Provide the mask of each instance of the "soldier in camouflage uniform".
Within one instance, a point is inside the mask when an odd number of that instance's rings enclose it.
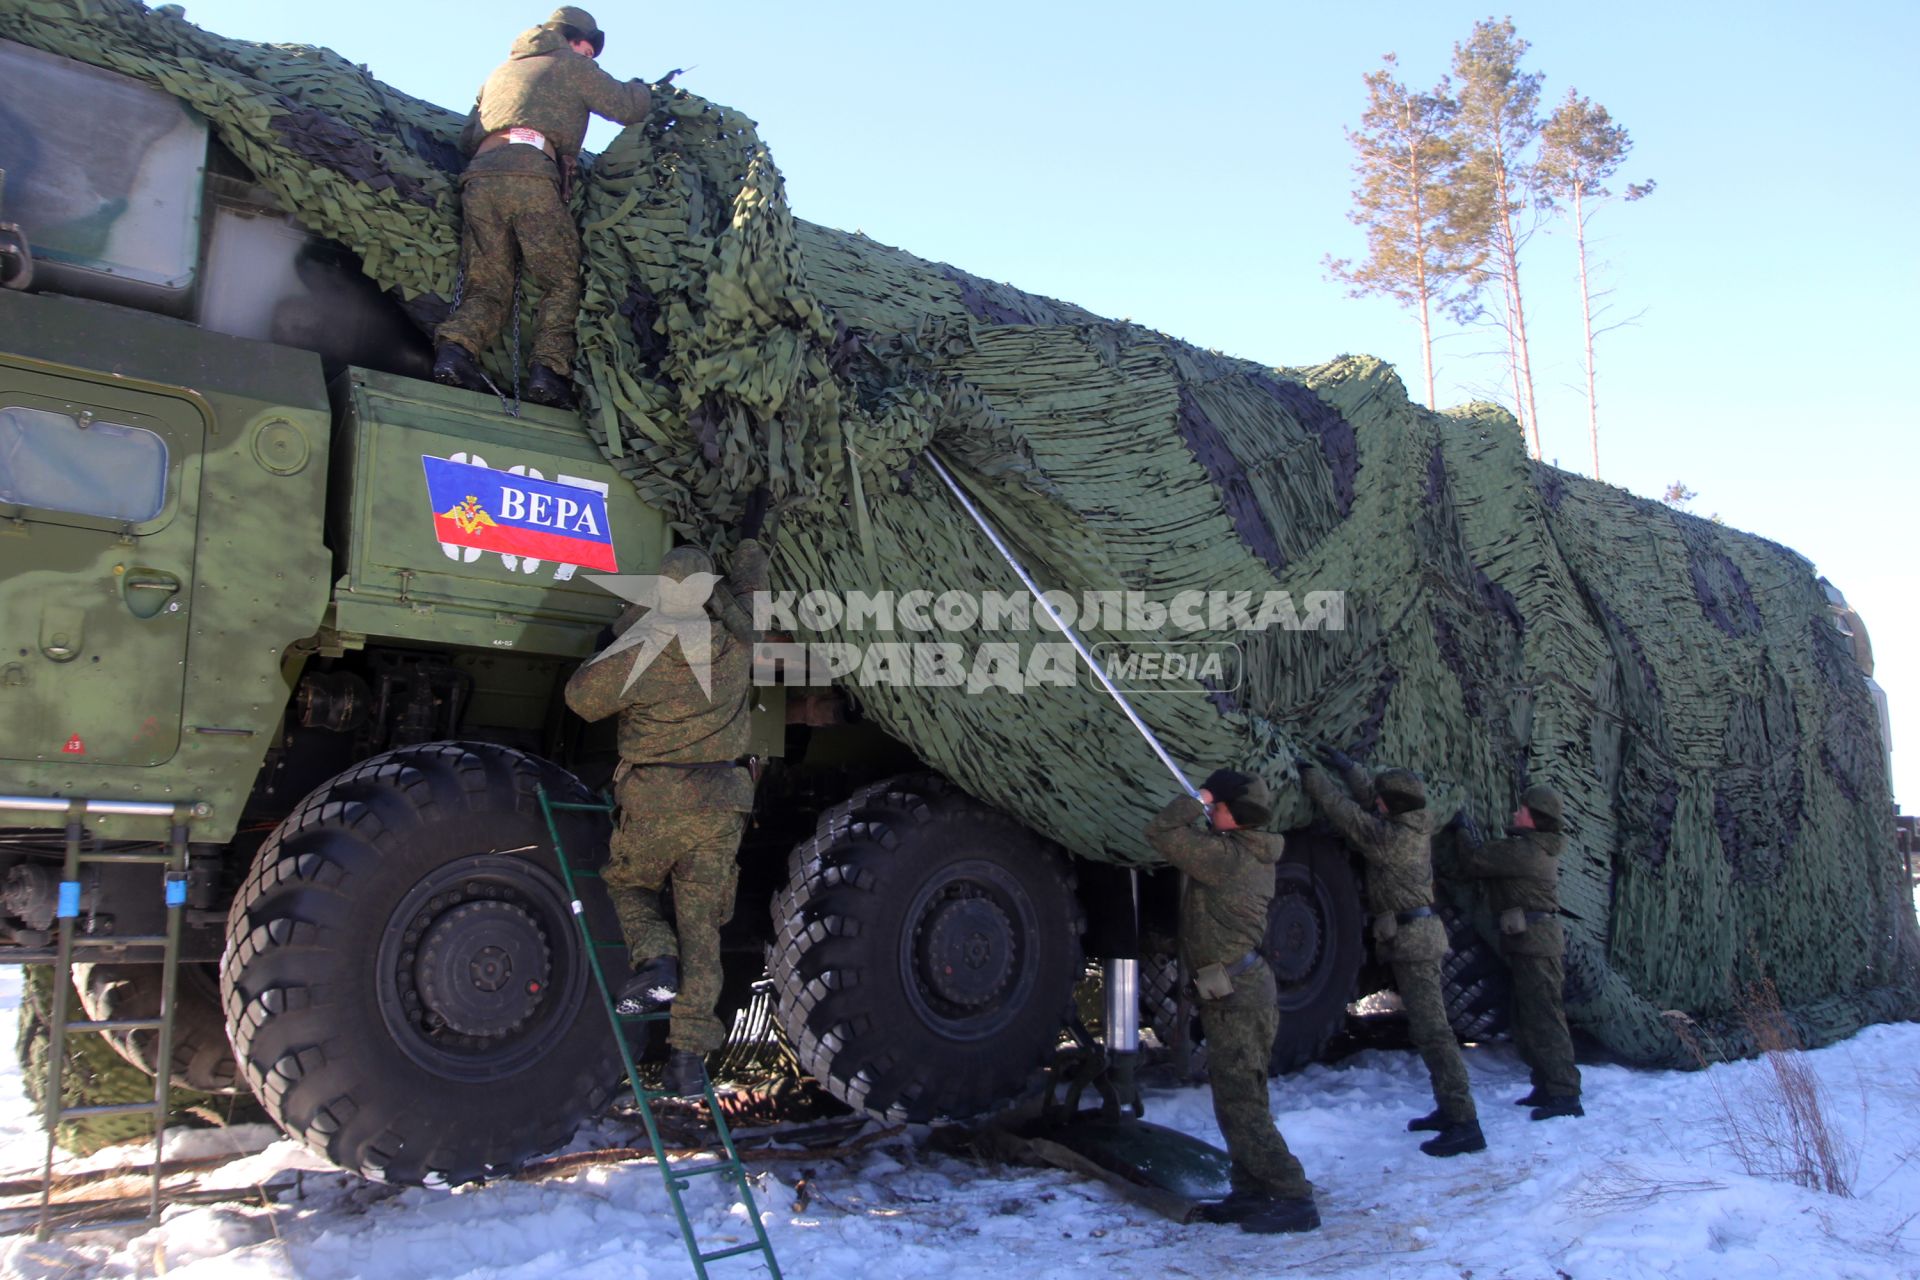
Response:
[[[595,65],[605,41],[590,13],[569,5],[518,38],[508,59],[485,81],[461,139],[462,152],[473,158],[462,175],[464,285],[459,307],[436,331],[435,379],[474,390],[486,385],[474,357],[497,340],[514,299],[515,255],[540,294],[526,400],[563,407],[571,403],[570,379],[580,292],[581,243],[566,200],[590,115],[596,114],[626,125],[644,121],[650,106],[650,89],[641,81],[620,82]]]
[[[618,714],[618,747],[622,763],[615,776],[619,819],[604,877],[637,970],[622,992],[622,1012],[640,1012],[671,1005],[667,1088],[677,1094],[699,1093],[704,1086],[703,1057],[724,1044],[725,1029],[715,1013],[721,982],[719,928],[731,918],[737,875],[736,853],[754,800],[755,779],[749,758],[753,636],[750,596],[768,585],[768,555],[760,541],[748,538],[734,551],[731,575],[722,583],[705,553],[691,546],[672,549],[662,558],[660,576],[687,589],[677,622],[670,597],[643,619],[638,605],[615,624],[622,639],[577,671],[564,691],[569,707],[589,722]],[[675,639],[657,652],[624,634],[636,625]],[[660,892],[671,882],[678,935],[661,914]]]
[[[1460,876],[1486,880],[1491,906],[1500,918],[1502,950],[1507,959],[1512,979],[1513,1039],[1517,1050],[1530,1069],[1533,1089],[1517,1103],[1533,1107],[1532,1120],[1583,1115],[1580,1078],[1562,1005],[1565,937],[1558,916],[1559,857],[1564,847],[1561,797],[1548,786],[1528,787],[1512,820],[1507,839],[1480,845],[1475,837],[1465,841],[1453,867]]]
[[[1433,1113],[1409,1122],[1409,1131],[1438,1131],[1420,1150],[1434,1156],[1451,1156],[1485,1149],[1464,1061],[1447,1018],[1439,965],[1448,948],[1444,929],[1432,906],[1431,824],[1421,779],[1406,769],[1388,769],[1373,777],[1340,752],[1329,752],[1329,762],[1342,769],[1348,787],[1344,792],[1310,761],[1299,761],[1302,784],[1319,809],[1365,860],[1368,898],[1377,952],[1390,961],[1412,1038],[1428,1069],[1437,1106]]]
[[[1209,1074],[1216,1118],[1232,1159],[1232,1195],[1202,1207],[1202,1216],[1212,1222],[1235,1223],[1248,1232],[1269,1233],[1312,1230],[1320,1224],[1311,1184],[1271,1118],[1266,1072],[1277,1028],[1276,982],[1260,951],[1284,838],[1255,829],[1271,819],[1270,798],[1263,780],[1223,769],[1208,778],[1198,800],[1184,795],[1174,798],[1150,824],[1145,835],[1153,848],[1184,874],[1178,941],[1183,961],[1194,980],[1209,1053]]]

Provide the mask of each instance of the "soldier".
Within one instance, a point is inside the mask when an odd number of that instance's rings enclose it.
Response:
[[[636,605],[615,626],[620,639],[576,672],[565,689],[568,706],[589,722],[617,714],[620,764],[615,776],[619,821],[604,874],[636,971],[622,991],[620,1011],[634,1014],[671,1006],[665,1089],[676,1096],[704,1091],[704,1056],[722,1045],[726,1030],[714,1013],[721,985],[719,928],[731,918],[737,875],[736,852],[755,798],[754,762],[749,756],[753,642],[750,596],[767,586],[768,556],[762,544],[749,536],[734,551],[731,574],[722,584],[705,552],[693,547],[675,547],[661,559],[661,596],[643,620]],[[679,936],[661,917],[660,891],[671,881]],[[750,503],[749,532],[760,523]]]
[[[1216,1117],[1232,1160],[1232,1194],[1201,1207],[1206,1221],[1237,1224],[1245,1231],[1264,1234],[1313,1230],[1320,1223],[1311,1185],[1272,1119],[1267,1088],[1267,1066],[1277,1028],[1276,982],[1260,951],[1283,838],[1256,829],[1271,819],[1269,794],[1263,780],[1223,769],[1209,776],[1198,800],[1185,795],[1174,798],[1147,827],[1150,845],[1186,876],[1180,912],[1178,945],[1196,990],[1209,1052],[1209,1073]],[[1211,805],[1211,831],[1204,825]]]
[[[650,90],[639,79],[621,83],[594,64],[606,40],[588,11],[567,5],[517,39],[508,58],[485,82],[461,139],[461,150],[473,158],[462,175],[464,290],[457,310],[436,329],[435,380],[477,391],[486,385],[475,357],[497,339],[514,298],[515,254],[540,294],[525,400],[563,408],[572,402],[570,379],[580,292],[581,241],[566,202],[590,113],[629,125],[647,118]]]
[[[1328,761],[1343,771],[1350,797],[1309,761],[1298,760],[1303,787],[1327,818],[1364,857],[1373,935],[1379,952],[1391,963],[1413,1041],[1428,1068],[1437,1110],[1408,1123],[1409,1131],[1438,1131],[1419,1149],[1439,1158],[1486,1149],[1463,1059],[1447,1018],[1441,986],[1440,962],[1447,949],[1445,931],[1432,906],[1431,828],[1422,780],[1408,769],[1386,769],[1373,778],[1341,752],[1329,751]]]
[[[1533,1107],[1532,1120],[1583,1115],[1581,1084],[1562,1005],[1564,939],[1557,896],[1559,856],[1564,846],[1561,797],[1546,785],[1528,787],[1514,813],[1507,839],[1481,845],[1470,821],[1464,824],[1466,838],[1453,867],[1461,876],[1486,880],[1492,908],[1499,913],[1502,949],[1512,975],[1513,1043],[1531,1071],[1532,1090],[1516,1103]]]

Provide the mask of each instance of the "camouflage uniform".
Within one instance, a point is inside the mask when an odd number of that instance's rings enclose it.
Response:
[[[1577,1097],[1582,1089],[1562,1005],[1564,978],[1564,934],[1558,916],[1559,857],[1564,847],[1559,797],[1548,788],[1536,787],[1528,791],[1522,803],[1534,812],[1536,829],[1510,828],[1508,838],[1477,848],[1462,846],[1454,865],[1461,876],[1487,880],[1490,906],[1503,917],[1501,946],[1512,977],[1513,1038],[1517,1050],[1530,1067],[1534,1089],[1540,1096]]]
[[[1410,1036],[1427,1066],[1438,1110],[1450,1125],[1478,1121],[1467,1070],[1446,1014],[1439,965],[1447,950],[1444,926],[1431,911],[1433,888],[1430,842],[1432,821],[1425,807],[1383,815],[1371,809],[1375,788],[1363,769],[1346,770],[1347,795],[1320,768],[1308,767],[1301,772],[1302,784],[1319,809],[1365,860],[1368,901],[1378,953],[1392,964],[1395,983],[1408,1019]],[[1398,916],[1423,909],[1430,912],[1401,922]]]
[[[589,722],[618,714],[618,749],[623,762],[615,789],[620,815],[604,877],[635,962],[677,953],[681,972],[668,1035],[672,1048],[705,1054],[724,1044],[725,1028],[714,1013],[721,986],[719,930],[731,917],[738,870],[735,855],[755,798],[752,773],[736,761],[748,754],[752,702],[752,640],[741,602],[767,585],[768,555],[759,542],[745,539],[734,554],[733,572],[706,608],[729,625],[713,627],[709,692],[704,692],[677,642],[655,657],[630,688],[626,683],[638,653],[585,663],[567,683],[567,705]],[[661,915],[660,892],[671,880],[678,936]]]
[[[1274,974],[1265,962],[1257,959],[1247,971],[1233,977],[1230,996],[1200,1002],[1215,1115],[1232,1160],[1232,1179],[1235,1192],[1263,1192],[1282,1199],[1310,1199],[1314,1190],[1272,1119],[1266,1076],[1278,1020]],[[1283,837],[1244,828],[1222,833],[1205,828],[1201,802],[1184,795],[1173,799],[1148,826],[1146,836],[1153,848],[1189,878],[1180,911],[1180,949],[1190,974],[1210,964],[1234,965],[1262,945]],[[1247,796],[1264,806],[1265,787],[1257,782]]]
[[[436,343],[454,343],[476,357],[499,337],[514,296],[515,252],[540,296],[531,359],[565,378],[570,372],[575,349],[575,324],[581,291],[579,234],[562,197],[562,175],[572,174],[591,114],[627,125],[646,119],[651,95],[643,81],[620,82],[568,46],[557,19],[520,35],[509,58],[485,81],[461,139],[462,152],[473,157],[462,176],[464,283],[459,307],[435,332]],[[543,133],[556,154],[553,158],[535,144],[512,143],[475,154],[488,138],[512,127]]]

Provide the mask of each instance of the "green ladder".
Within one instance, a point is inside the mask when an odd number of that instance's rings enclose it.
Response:
[[[171,1102],[173,1029],[183,914],[187,899],[189,806],[72,801],[66,807],[65,854],[56,907],[58,925],[45,1112],[47,1142],[36,1237],[45,1241],[52,1233],[52,1193],[58,1129],[64,1120],[92,1117],[149,1114],[153,1122],[153,1156],[147,1216],[110,1221],[88,1220],[65,1229],[90,1231],[155,1223],[159,1220],[164,1169],[164,1135]],[[152,1101],[67,1107],[62,1102],[67,1034],[154,1031],[159,1034]],[[158,947],[162,949],[162,997],[158,1017],[147,1019],[85,1020],[70,1017],[75,951]],[[113,863],[161,866],[166,919],[165,933],[151,936],[75,934],[82,902],[81,866]],[[152,816],[165,812],[171,819],[170,836],[162,852],[84,852],[84,814],[94,810]]]
[[[552,799],[542,787],[537,795],[569,897],[572,912],[657,1163],[661,1171],[689,1258],[699,1280],[707,1280],[707,1263],[755,1252],[761,1253],[774,1280],[781,1280],[781,1271],[759,1215],[756,1203],[710,1079],[704,1083],[705,1099],[726,1158],[687,1168],[670,1165],[651,1106],[651,1100],[671,1095],[644,1087],[627,1031],[632,1025],[669,1020],[670,1014],[662,1012],[633,1015],[620,1015],[600,958],[602,950],[626,950],[625,942],[596,939],[585,916],[577,882],[585,878],[599,878],[599,872],[573,866],[565,854],[555,815],[560,812],[614,813],[613,804],[561,802]],[[729,1180],[743,1199],[756,1237],[752,1243],[702,1253],[681,1197],[694,1177],[721,1176]]]

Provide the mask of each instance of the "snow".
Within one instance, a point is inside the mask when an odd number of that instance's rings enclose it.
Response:
[[[784,1273],[791,1277],[1343,1276],[1539,1280],[1602,1278],[1920,1277],[1920,1024],[1882,1025],[1807,1056],[1828,1093],[1830,1119],[1859,1152],[1852,1199],[1748,1174],[1724,1143],[1725,1106],[1755,1096],[1771,1068],[1751,1061],[1691,1073],[1585,1066],[1587,1118],[1535,1123],[1508,1101],[1527,1090],[1524,1068],[1504,1044],[1467,1051],[1490,1150],[1446,1161],[1423,1157],[1403,1123],[1432,1105],[1420,1063],[1411,1052],[1372,1051],[1272,1082],[1272,1104],[1283,1131],[1316,1183],[1325,1226],[1306,1236],[1254,1237],[1228,1227],[1173,1225],[1094,1183],[1052,1170],[983,1167],[929,1151],[913,1132],[851,1157],[763,1166],[755,1193]],[[0,1274],[30,1278],[146,1276],[508,1280],[691,1275],[658,1172],[649,1163],[589,1170],[569,1179],[446,1190],[384,1188],[328,1170],[305,1150],[256,1127],[170,1141],[170,1155],[265,1148],[223,1169],[210,1185],[251,1186],[292,1168],[310,1171],[277,1201],[172,1207],[158,1229],[33,1241],[29,1235],[0,1238]],[[10,1061],[0,1077],[0,1177],[37,1173],[44,1142]],[[705,1249],[750,1240],[744,1206],[713,1179],[698,1179],[684,1198]],[[1148,1118],[1218,1143],[1205,1088],[1150,1092]],[[0,1027],[7,1026],[20,996],[17,970],[0,970]],[[765,1274],[752,1255],[710,1264],[716,1278]],[[796,1209],[796,1181],[805,1176],[810,1199]]]

